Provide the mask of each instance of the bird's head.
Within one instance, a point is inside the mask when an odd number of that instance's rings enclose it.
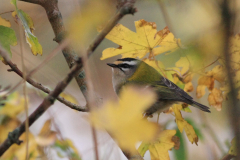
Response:
[[[117,79],[121,80],[119,79],[125,80],[132,76],[135,72],[138,67],[142,61],[132,58],[122,58],[124,59],[119,59],[117,60],[113,63],[108,63],[106,64],[113,68],[112,69],[113,79]]]

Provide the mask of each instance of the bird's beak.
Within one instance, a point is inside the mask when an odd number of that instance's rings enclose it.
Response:
[[[115,68],[119,67],[115,64],[111,63],[107,63],[107,65],[111,67]]]

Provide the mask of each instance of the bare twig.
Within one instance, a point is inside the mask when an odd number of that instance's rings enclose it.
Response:
[[[208,132],[209,134],[215,142],[217,146],[221,152],[221,153],[225,153],[225,151],[222,144],[221,143],[217,135],[216,133],[215,135],[215,132],[212,128],[207,121],[207,119],[205,115],[202,111],[197,111],[200,113],[197,115],[200,115],[201,121],[204,127]]]
[[[24,106],[26,117],[25,123],[26,133],[26,158],[24,159],[29,160],[29,153],[28,155],[29,149],[29,124],[28,113],[29,115],[28,110],[27,96],[26,79],[26,70],[24,60],[23,46],[24,36],[23,30],[21,24],[18,19],[18,23],[20,34],[20,45],[21,59],[23,75],[24,84],[23,86],[24,102]]]
[[[45,9],[50,23],[51,23],[55,36],[54,40],[58,43],[61,43],[65,38],[66,33],[61,14],[58,7],[58,1],[54,0],[20,0],[22,1],[40,5]],[[136,8],[133,7],[135,0],[121,0],[118,5],[119,9],[117,13],[112,19],[109,23],[95,39],[89,47],[88,46],[87,55],[88,57],[92,54],[104,38],[111,30],[122,17],[127,14],[133,14],[136,12]],[[76,74],[75,78],[82,92],[86,99],[87,99],[87,88],[85,78],[85,73],[83,69],[82,69]],[[70,68],[75,64],[75,59],[76,61],[77,56],[71,47],[67,46],[62,50],[62,51],[65,58]]]
[[[225,155],[221,160],[230,160],[236,156],[229,154]]]
[[[59,10],[58,5],[58,1],[56,0],[20,0],[22,1],[40,5],[45,9],[48,19],[51,25],[55,35],[54,41],[55,41],[60,44],[61,43],[65,40],[66,32],[63,21],[61,13]],[[62,52],[64,56],[69,67],[70,68],[75,65],[76,62],[75,62],[78,58],[77,54],[76,54],[70,46],[67,46],[62,49]],[[75,74],[75,78],[80,89],[85,97],[86,99],[87,93],[87,89],[85,79],[85,73],[83,69],[80,69],[76,75]]]
[[[43,101],[38,107],[29,117],[29,126],[30,126],[54,103],[55,100],[59,95],[66,87],[70,82],[74,76],[82,66],[82,62],[81,58],[78,58],[76,62],[76,64],[71,70],[64,80],[60,81],[55,88]],[[25,123],[24,121],[21,125],[12,132],[10,132],[7,139],[1,144],[0,149],[0,157],[12,144],[16,143],[17,144],[21,144],[21,142],[19,139],[20,136],[24,133],[26,129],[25,127]]]
[[[236,137],[236,144],[238,156],[237,154],[236,159],[239,160],[240,158],[240,111],[240,107],[239,102],[237,99],[237,91],[234,86],[235,86],[233,79],[233,74],[231,71],[231,67],[230,56],[231,58],[230,49],[230,40],[232,25],[234,20],[233,18],[232,9],[230,9],[230,2],[233,3],[235,2],[233,1],[224,0],[221,6],[222,8],[222,22],[224,29],[224,36],[223,40],[224,40],[223,44],[225,44],[224,47],[224,56],[226,63],[226,68],[228,79],[230,89],[229,96],[228,104],[229,116],[231,124],[233,128],[234,133]]]
[[[95,39],[90,45],[87,50],[87,56],[89,57],[94,52],[97,47],[102,41],[105,37],[112,29],[123,16],[127,14],[133,14],[138,10],[132,5],[134,5],[133,1],[132,3],[126,3],[122,4],[122,5],[119,9],[117,13],[105,27],[99,34]]]
[[[168,14],[165,6],[163,0],[157,0],[161,10],[163,16],[167,26],[168,26],[172,33],[173,32],[174,33],[173,27]]]
[[[0,54],[4,59],[7,64],[11,67],[12,71],[13,71],[19,75],[19,76],[23,78],[23,74],[16,65],[12,63],[6,52],[1,48],[0,49]],[[71,108],[72,109],[83,112],[87,112],[88,110],[88,108],[80,106],[76,104],[74,104],[70,102],[59,96],[57,99],[58,100],[62,103]],[[36,82],[30,78],[28,77],[26,77],[26,81],[30,84],[44,92],[49,94],[51,91],[47,88],[45,87],[41,84],[37,82]]]

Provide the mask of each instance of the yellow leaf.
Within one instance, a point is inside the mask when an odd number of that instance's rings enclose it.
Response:
[[[23,133],[20,137],[19,139],[23,141],[20,146],[16,144],[13,144],[4,154],[1,158],[4,159],[11,159],[13,157],[17,157],[14,159],[21,160],[25,160],[26,158],[26,133]],[[28,136],[29,142],[29,148],[28,146],[29,152],[28,151],[30,157],[31,154],[31,159],[35,159],[40,156],[37,147],[38,147],[34,137],[30,132]]]
[[[185,92],[192,92],[193,90],[193,86],[192,82],[187,82],[189,83],[185,84],[184,89]]]
[[[23,144],[22,142],[21,146],[16,146],[18,147],[16,151],[15,150],[15,155],[18,159],[19,160],[25,160],[26,158],[26,133],[23,133],[21,137],[20,135],[20,140],[23,140]],[[37,149],[37,144],[34,137],[30,132],[28,136],[29,142],[29,152],[28,152],[32,159],[36,159],[39,155],[39,153]],[[16,145],[15,143],[14,145]]]
[[[7,27],[11,27],[11,25],[9,21],[4,19],[0,16],[0,25]]]
[[[204,86],[208,87],[209,90],[212,90],[214,86],[214,78],[211,76],[201,76],[198,81],[198,85],[206,85]]]
[[[193,78],[194,74],[192,72],[191,74],[187,74],[186,77],[184,77],[183,81],[185,84],[191,82]]]
[[[215,66],[212,70],[212,75],[214,79],[220,82],[224,82],[226,79],[226,73],[222,65],[219,65]]]
[[[69,94],[63,93],[62,93],[59,95],[68,101],[72,102],[70,103],[78,104],[78,100],[77,102],[76,98]]]
[[[101,60],[115,56],[121,54],[123,58],[126,57],[131,57],[135,58],[137,57],[142,58],[148,53],[150,53],[149,57],[151,57],[168,51],[170,52],[176,49],[176,41],[173,36],[170,32],[167,26],[164,29],[157,32],[156,28],[156,24],[152,22],[148,22],[142,19],[143,20],[135,21],[136,32],[134,32],[130,30],[124,26],[120,24],[117,24],[109,33],[105,38],[109,39],[110,40],[119,45],[119,47],[117,48],[108,48],[104,50],[102,55]]]
[[[164,70],[165,68],[162,62],[160,61],[153,60],[147,59],[146,59],[143,61],[158,71],[160,74],[164,76],[165,74]]]
[[[217,111],[221,111],[222,107],[223,98],[222,91],[216,88],[214,88],[209,95],[208,98],[209,105],[214,106],[212,107],[216,108]]]
[[[232,145],[231,146],[228,152],[230,155],[238,156],[237,155],[237,150],[236,137],[234,137],[231,142]]]
[[[175,66],[181,68],[181,73],[182,75],[187,72],[189,71],[190,65],[189,60],[185,57],[181,57],[175,64]]]
[[[149,149],[151,157],[151,160],[170,160],[169,153],[167,152],[175,146],[175,144],[173,140],[174,135],[176,134],[176,130],[165,130],[161,132],[159,137],[157,141],[149,145]]]
[[[185,120],[183,118],[180,111],[182,108],[182,106],[177,104],[176,104],[174,105],[173,106],[173,110],[175,114],[176,120],[177,125],[181,133],[182,131],[183,133],[183,129],[184,129],[188,138],[191,143],[195,143],[197,146],[198,138],[198,137],[195,132],[192,126]]]
[[[12,94],[15,94],[11,96],[14,97],[11,100],[7,101],[3,107],[1,107],[0,111],[0,115],[3,114],[1,115],[6,115],[12,118],[16,117],[18,114],[24,110],[25,101],[23,97],[22,97],[16,92]],[[26,103],[28,103],[27,101]]]
[[[85,2],[84,6],[81,6],[81,11],[79,12],[75,12],[70,19],[68,23],[69,38],[72,40],[73,47],[77,50],[85,49],[85,46],[89,44],[91,40],[95,37],[97,30],[97,26],[101,25],[107,21],[114,12],[112,9],[115,7],[109,5],[112,4],[103,1],[89,0]]]
[[[20,123],[20,121],[16,119],[12,119],[8,121],[4,124],[0,125],[0,132],[1,130],[0,135],[0,145],[7,137],[9,132],[13,131]]]
[[[91,122],[95,127],[107,130],[116,140],[121,148],[127,150],[132,153],[136,152],[135,144],[140,141],[148,141],[153,140],[156,136],[158,132],[158,125],[152,122],[148,122],[146,118],[142,119],[142,113],[154,103],[156,99],[156,95],[151,91],[147,89],[141,89],[139,90],[127,87],[128,88],[124,88],[120,94],[120,100],[117,102],[110,101],[107,103],[100,109],[93,110],[91,114],[90,113],[90,118]]]
[[[57,134],[57,133],[53,131],[51,131],[51,121],[50,119],[46,121],[41,130],[39,134],[36,138],[36,143],[40,146],[48,146],[54,143],[57,137],[56,138]]]
[[[15,11],[11,13],[13,14],[12,15],[16,20],[16,21],[20,20],[20,21],[23,26],[25,33],[26,40],[30,47],[33,54],[34,55],[38,55],[38,54],[42,55],[42,47],[37,38],[33,33],[34,27],[33,22],[31,18],[28,14],[23,11],[18,9],[16,3],[14,2],[15,7]]]
[[[44,146],[42,147],[48,146],[54,144],[54,143],[57,138],[57,133],[53,131],[48,132],[50,133],[44,135],[40,135],[35,138],[36,139],[36,143],[40,146]]]
[[[200,98],[205,95],[205,90],[206,86],[204,85],[198,85],[197,87],[196,94],[197,98]]]

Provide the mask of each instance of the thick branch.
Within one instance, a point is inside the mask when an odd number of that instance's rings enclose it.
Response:
[[[63,22],[62,16],[60,11],[59,10],[58,5],[58,1],[56,0],[20,0],[27,2],[41,5],[45,10],[47,14],[48,19],[51,25],[54,32],[55,36],[54,40],[58,43],[60,44],[65,39],[66,31]],[[73,68],[71,67],[74,66],[75,62],[78,58],[77,54],[75,53],[71,47],[68,46],[64,48],[63,47],[62,52],[66,60],[69,67],[69,68]],[[80,89],[85,97],[86,99],[87,92],[86,94],[87,90],[85,79],[85,73],[83,69],[80,69],[75,76],[75,78],[77,82]]]
[[[235,85],[233,80],[234,78],[234,76],[231,67],[231,63],[230,59],[231,55],[230,50],[230,42],[231,30],[232,24],[234,20],[233,18],[233,14],[231,12],[230,5],[230,1],[226,0],[224,0],[222,4],[222,20],[223,26],[225,30],[224,35],[224,41],[226,41],[222,44],[226,44],[224,46],[224,56],[226,63],[226,67],[229,85],[230,88],[228,105],[229,111],[229,116],[231,124],[233,128],[234,133],[236,137],[236,141],[237,153],[236,159],[239,160],[240,158],[240,107],[238,99],[237,101],[237,96],[238,94],[236,88],[235,90]]]
[[[4,59],[5,62],[11,67],[11,71],[13,71],[19,75],[19,76],[23,78],[23,74],[15,64],[14,65],[8,57],[7,59],[7,56],[6,52],[1,49],[0,50],[0,54]],[[89,110],[85,107],[82,107],[76,104],[70,102],[63,98],[59,96],[58,98],[57,96],[57,100],[59,100],[59,101],[72,109],[83,112],[87,112]],[[29,77],[26,77],[26,81],[33,86],[39,89],[44,92],[49,94],[51,91],[46,87],[45,87],[41,84],[37,82],[36,82]]]
[[[20,0],[27,2],[41,5],[46,11],[50,23],[51,23],[55,36],[54,40],[58,43],[60,43],[65,39],[66,31],[64,26],[63,23],[62,17],[58,7],[57,0]],[[88,58],[91,55],[104,38],[111,30],[124,15],[129,14],[133,14],[137,11],[136,10],[133,6],[135,2],[135,0],[129,0],[127,1],[125,0],[121,2],[121,5],[118,5],[119,9],[117,13],[109,23],[103,30],[96,38],[90,46],[87,51]],[[76,61],[77,56],[71,47],[65,47],[62,51],[65,58],[70,68],[75,64],[75,59]],[[87,92],[87,89],[85,79],[85,73],[83,69],[82,69],[76,74],[75,78],[82,92],[86,99]]]
[[[81,58],[78,58],[76,61],[76,65],[72,68],[68,75],[66,76],[64,80],[59,82],[55,88],[43,101],[38,107],[29,117],[29,126],[30,126],[54,103],[55,100],[59,95],[66,87],[70,82],[74,76],[79,70],[81,67],[82,69],[82,63]],[[12,132],[10,132],[7,139],[1,144],[0,149],[0,156],[2,156],[5,151],[13,144],[16,143],[16,144],[20,144],[21,142],[19,139],[19,138],[25,131],[25,123],[24,121],[21,125]]]

